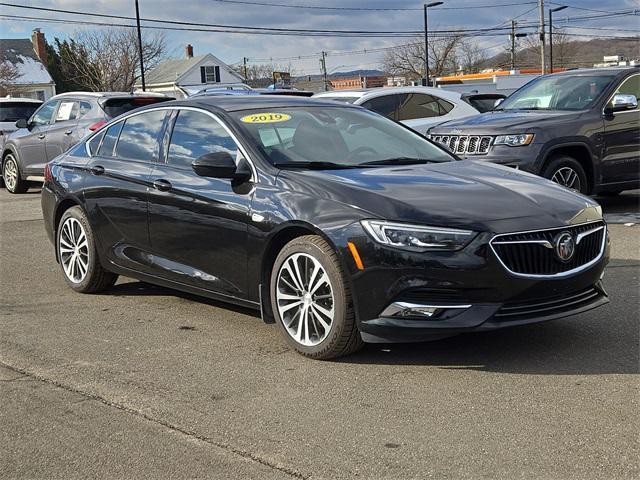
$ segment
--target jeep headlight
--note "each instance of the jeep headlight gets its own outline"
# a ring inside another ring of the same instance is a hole
[[[505,145],[514,147],[521,146],[525,146],[530,144],[534,138],[534,134],[514,134],[497,136],[495,140],[494,145]]]
[[[361,223],[364,228],[375,241],[383,245],[413,251],[437,250],[448,251],[460,250],[468,244],[478,233],[466,230],[387,222],[380,220],[362,220]]]

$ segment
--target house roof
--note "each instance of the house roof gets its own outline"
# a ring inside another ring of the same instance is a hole
[[[221,66],[229,70],[230,73],[242,80],[242,77],[237,74],[225,64],[210,53],[208,54],[186,58],[166,60],[151,70],[145,73],[145,80],[146,84],[153,85],[174,83],[182,76],[201,62],[206,58],[210,58]]]
[[[20,76],[11,82],[13,84],[53,84],[54,82],[52,78],[34,51],[32,43],[30,39],[0,39],[0,60],[9,62],[17,69]]]

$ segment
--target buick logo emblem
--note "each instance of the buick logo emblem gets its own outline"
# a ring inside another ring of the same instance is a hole
[[[575,241],[572,235],[568,232],[562,232],[555,238],[554,243],[554,247],[556,255],[558,259],[564,262],[570,261],[573,257],[575,253],[576,246]]]

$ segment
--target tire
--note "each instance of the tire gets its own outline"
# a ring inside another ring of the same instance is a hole
[[[589,193],[589,187],[587,177],[584,169],[578,161],[571,157],[563,155],[559,155],[551,158],[542,173],[542,176],[568,188],[586,195]]]
[[[114,285],[119,276],[104,269],[99,260],[92,230],[85,213],[79,206],[74,206],[65,211],[60,221],[56,234],[56,247],[60,264],[65,281],[74,290],[81,293],[96,293],[108,289]]]
[[[289,345],[304,356],[316,359],[330,359],[350,354],[361,348],[363,343],[355,321],[355,315],[351,299],[351,293],[335,251],[320,236],[310,235],[296,238],[285,245],[276,258],[271,274],[270,287],[270,294],[274,317],[279,328]]]
[[[25,193],[29,187],[29,183],[21,178],[20,168],[14,154],[10,153],[5,156],[2,167],[3,178],[5,185],[5,187],[10,193],[15,194]]]

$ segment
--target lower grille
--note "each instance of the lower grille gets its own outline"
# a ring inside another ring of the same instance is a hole
[[[561,296],[524,302],[505,303],[494,316],[494,320],[502,322],[522,320],[537,318],[573,311],[590,304],[594,302],[605,295],[602,291],[595,287],[565,296]]]
[[[528,232],[498,235],[491,240],[491,247],[503,265],[513,274],[526,276],[553,276],[566,275],[579,271],[602,256],[605,244],[606,228],[604,222],[600,221],[575,226]],[[574,249],[573,254],[568,260],[561,260],[559,253],[558,238],[567,232],[573,241]]]
[[[446,147],[451,151],[457,154],[482,155],[487,154],[491,145],[492,137],[488,136],[447,135],[432,135],[430,139],[441,144]]]

